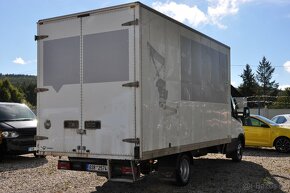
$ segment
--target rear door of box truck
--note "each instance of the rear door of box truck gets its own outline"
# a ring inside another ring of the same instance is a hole
[[[135,143],[129,143],[136,138],[136,78],[135,38],[137,29],[134,23],[137,13],[135,6],[122,6],[109,9],[105,9],[38,21],[38,43],[37,47],[38,51],[38,107],[37,111],[38,117],[38,124],[37,135],[43,140],[38,140],[37,145],[41,152],[50,155],[64,155],[76,157],[87,157],[113,159],[133,159]]]

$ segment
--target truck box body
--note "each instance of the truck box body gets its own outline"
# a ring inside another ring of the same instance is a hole
[[[38,80],[38,122],[37,137],[43,139],[36,142],[40,153],[48,155],[63,155],[73,157],[127,160],[144,160],[216,145],[228,143],[235,137],[232,128],[241,126],[232,120],[230,100],[230,51],[229,47],[180,23],[140,3],[132,3],[123,5],[43,20],[38,22]]]

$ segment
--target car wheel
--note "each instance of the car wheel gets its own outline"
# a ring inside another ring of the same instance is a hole
[[[179,156],[178,155],[176,162],[175,176],[176,180],[176,184],[180,186],[184,186],[187,185],[190,179],[191,175],[191,163],[190,159],[193,159],[188,156],[189,155],[183,154]]]
[[[242,159],[243,151],[243,147],[242,143],[240,139],[238,139],[238,140],[235,151],[233,152],[232,153],[231,157],[234,162],[240,162]]]
[[[278,137],[280,138],[276,139],[275,143],[274,146],[275,144],[275,148],[278,152],[285,153],[290,152],[290,140],[288,138],[284,137]]]

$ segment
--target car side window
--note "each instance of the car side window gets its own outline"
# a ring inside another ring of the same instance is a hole
[[[243,125],[246,126],[252,126],[252,123],[250,118],[247,118],[243,120]]]
[[[287,120],[284,116],[279,116],[276,122],[276,123],[281,124],[285,123]]]
[[[259,120],[254,118],[250,118],[251,120],[252,126],[257,127],[263,127],[264,125],[268,125],[263,122]]]

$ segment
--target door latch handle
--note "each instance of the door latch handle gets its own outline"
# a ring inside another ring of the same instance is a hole
[[[122,87],[137,87],[135,88],[139,87],[139,81],[134,81],[136,82],[131,82],[123,84],[122,83]]]

